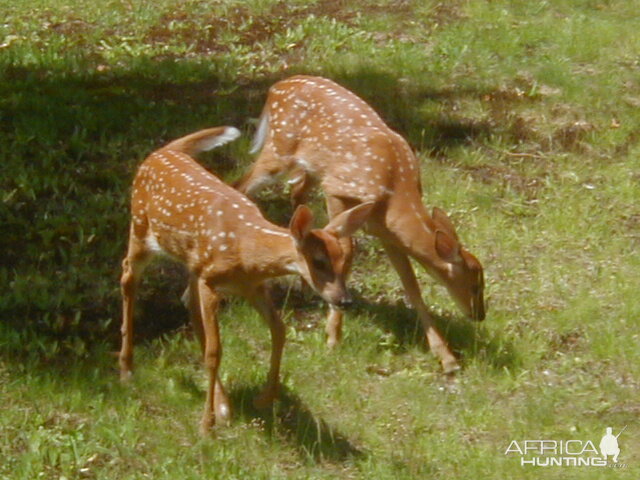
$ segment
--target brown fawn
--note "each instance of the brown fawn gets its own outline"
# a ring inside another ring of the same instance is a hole
[[[422,191],[418,161],[405,140],[390,128],[370,106],[352,92],[325,78],[305,76],[295,76],[276,83],[270,88],[253,143],[252,153],[261,152],[251,169],[236,185],[239,190],[250,195],[282,173],[291,174],[293,204],[300,203],[313,185],[319,183],[325,195],[328,213],[331,219],[355,205],[371,201],[375,204],[365,223],[366,230],[380,239],[390,260],[400,277],[409,302],[417,311],[431,349],[440,360],[445,373],[459,369],[457,361],[439,332],[423,300],[409,257],[416,259],[432,277],[445,286],[464,314],[477,321],[485,319],[483,270],[480,262],[462,246],[452,222],[442,209],[434,208],[431,216],[422,202]],[[328,344],[332,346],[341,339],[342,313],[339,306],[331,305],[327,324]],[[346,237],[340,240],[350,266],[352,254],[352,240]]]
[[[145,266],[155,254],[166,254],[186,264],[190,277],[187,299],[192,323],[201,343],[209,382],[201,428],[203,434],[217,421],[227,423],[230,415],[229,401],[218,376],[221,352],[217,310],[223,294],[229,293],[244,296],[264,318],[271,331],[272,348],[267,384],[255,400],[256,407],[268,406],[277,397],[280,362],[285,339],[285,327],[269,296],[264,284],[267,279],[293,273],[300,274],[311,287],[332,305],[343,305],[350,301],[344,282],[347,260],[339,240],[340,236],[349,236],[360,226],[373,204],[360,205],[337,216],[323,229],[312,229],[313,214],[306,206],[297,207],[287,230],[266,221],[256,205],[245,196],[224,183],[193,160],[192,155],[236,139],[241,133],[233,127],[219,127],[200,131],[174,141],[150,155],[140,166],[133,183],[131,202],[131,221],[128,251],[122,265],[121,289],[123,298],[122,346],[119,356],[121,379],[126,380],[131,376],[133,353],[133,317],[136,289]]]

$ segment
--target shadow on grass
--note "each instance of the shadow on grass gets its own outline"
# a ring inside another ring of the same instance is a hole
[[[481,98],[488,93],[484,89],[473,87],[464,87],[434,88],[427,85],[418,85],[404,81],[399,76],[367,68],[362,68],[348,75],[337,75],[334,79],[360,96],[374,108],[388,125],[402,135],[410,144],[414,150],[427,150],[436,156],[441,156],[448,148],[470,144],[479,138],[486,137],[492,133],[492,124],[488,121],[482,121],[463,117],[455,113],[455,109],[442,109],[442,107],[463,99]],[[423,107],[430,105],[437,105],[437,113]]]
[[[313,414],[300,398],[294,393],[283,387],[278,401],[271,410],[258,410],[253,405],[253,399],[259,392],[259,387],[244,387],[230,391],[230,399],[235,410],[235,416],[242,422],[250,423],[257,420],[264,425],[265,433],[273,438],[293,445],[303,459],[311,459],[316,462],[322,462],[326,461],[340,463],[364,456],[367,453],[355,445],[346,437],[322,419]]]
[[[511,343],[488,330],[484,323],[473,322],[447,315],[443,316],[433,314],[437,327],[457,357],[461,359],[464,365],[465,358],[472,358],[477,359],[496,369],[513,366],[517,360],[517,355]],[[354,307],[354,311],[365,313],[386,332],[390,332],[395,338],[400,351],[406,350],[407,346],[427,346],[424,331],[415,311],[402,304],[391,304],[382,302],[372,303],[360,298]],[[490,315],[485,322],[491,322]]]
[[[7,173],[0,182],[0,188],[11,193],[0,207],[0,222],[7,227],[0,239],[4,267],[0,267],[0,276],[13,286],[0,296],[0,315],[16,329],[35,328],[44,336],[80,336],[88,342],[118,337],[120,302],[118,291],[119,264],[126,250],[129,185],[140,159],[162,143],[196,129],[219,124],[234,124],[253,134],[247,120],[258,116],[269,88],[275,81],[301,71],[288,71],[261,78],[233,78],[209,64],[139,58],[128,67],[100,72],[91,68],[73,71],[7,67],[0,78],[7,87],[0,87],[0,95],[7,93],[0,117],[0,138],[6,146],[0,150]],[[370,102],[386,121],[417,147],[435,152],[452,145],[464,144],[487,133],[489,126],[422,111],[422,102],[448,102],[455,98],[482,95],[477,91],[431,90],[422,86],[407,86],[397,77],[378,70],[365,68],[346,74],[328,74]],[[155,336],[185,321],[174,295],[168,300],[160,283],[151,282],[151,295],[141,301],[140,333],[153,324],[144,335]],[[232,147],[214,152],[214,160],[202,160],[225,180],[237,173],[245,153]],[[267,217],[284,225],[291,210],[287,199],[274,195],[261,205]],[[76,323],[59,333],[51,324],[68,324],[67,318]]]
[[[464,362],[465,358],[477,359],[497,370],[507,367],[512,367],[517,364],[518,356],[511,342],[490,329],[491,313],[484,322],[474,322],[452,314],[438,315],[432,313],[436,326],[458,358]],[[350,323],[352,315],[357,314],[371,319],[380,329],[393,335],[396,352],[400,354],[405,352],[411,347],[419,346],[428,349],[423,328],[415,310],[406,306],[403,302],[391,303],[383,301],[372,302],[353,291],[354,305],[345,312],[345,321]],[[272,297],[278,308],[284,308],[285,302],[287,309],[300,313],[301,321],[323,330],[325,320],[324,315],[313,315],[313,320],[303,313],[312,310],[316,312],[322,309],[323,302],[304,284],[299,284],[289,290],[283,285],[275,284],[272,289]],[[295,315],[291,321],[296,321]]]
[[[515,366],[518,358],[516,351],[510,341],[503,338],[496,332],[491,332],[488,327],[491,321],[491,315],[483,322],[473,322],[454,315],[437,315],[432,313],[437,327],[455,354],[464,362],[465,358],[475,358],[496,369]],[[407,351],[409,347],[419,346],[428,349],[423,328],[415,310],[401,302],[391,303],[380,301],[372,302],[353,291],[354,305],[345,312],[347,323],[353,314],[358,314],[371,319],[380,329],[393,335],[396,351],[401,354]],[[322,308],[322,301],[316,296],[302,283],[290,289],[276,283],[272,289],[272,299],[281,310],[286,302],[286,308],[295,312],[303,312],[312,309],[318,310]],[[313,322],[315,328],[324,329],[325,315],[320,315]],[[305,317],[304,322],[309,323],[309,319]]]

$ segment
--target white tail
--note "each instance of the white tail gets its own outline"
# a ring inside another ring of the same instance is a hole
[[[252,154],[258,153],[263,147],[266,140],[267,135],[268,131],[269,119],[268,111],[265,110],[261,116],[253,139],[249,153]]]
[[[188,303],[194,328],[201,341],[210,381],[201,428],[206,432],[217,420],[227,422],[230,411],[228,399],[218,378],[218,371],[221,355],[217,311],[222,294],[228,292],[243,296],[259,311],[270,327],[272,339],[271,365],[266,386],[255,402],[259,406],[269,405],[277,394],[280,363],[285,339],[285,328],[264,287],[264,281],[273,277],[294,273],[299,274],[330,304],[341,305],[350,301],[344,282],[345,254],[339,242],[339,235],[350,235],[362,222],[371,208],[371,204],[350,209],[321,230],[312,229],[313,215],[305,205],[297,209],[287,230],[268,222],[248,198],[224,183],[193,160],[189,155],[221,145],[238,137],[239,133],[234,127],[219,127],[201,131],[174,141],[149,156],[139,168],[133,183],[131,203],[131,221],[128,251],[123,263],[121,283],[123,303],[122,346],[119,357],[121,377],[124,381],[131,376],[133,353],[133,314],[136,289],[145,266],[154,254],[167,254],[184,263],[190,272]]]
[[[173,141],[164,147],[163,150],[169,150],[177,152],[181,152],[187,155],[192,156],[202,152],[207,151],[237,139],[241,135],[239,130],[234,127],[214,127],[216,128],[202,130]]]
[[[418,161],[405,140],[389,128],[372,108],[353,93],[329,80],[317,77],[295,76],[277,83],[270,88],[254,147],[262,147],[259,157],[237,186],[241,191],[251,194],[278,174],[292,171],[294,204],[303,200],[308,189],[318,182],[325,193],[330,217],[362,202],[374,202],[375,206],[366,222],[369,231],[380,238],[393,265],[399,274],[409,299],[421,318],[430,347],[440,359],[446,372],[458,369],[457,361],[436,329],[424,302],[408,257],[414,257],[438,281],[445,285],[464,313],[475,320],[483,320],[485,316],[483,293],[483,270],[479,261],[461,245],[452,222],[442,210],[436,208],[430,216],[423,204]],[[342,312],[332,307],[327,327],[330,346],[340,339]],[[342,246],[351,259],[351,244],[349,239],[342,239]]]

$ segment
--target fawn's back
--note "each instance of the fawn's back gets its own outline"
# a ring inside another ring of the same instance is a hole
[[[325,78],[302,76],[295,76],[277,83],[270,89],[262,118],[269,126],[259,131],[253,149],[257,150],[266,143],[261,160],[263,165],[241,188],[246,191],[252,190],[251,182],[260,183],[263,176],[273,175],[300,166],[309,174],[319,179],[325,194],[352,198],[359,201],[377,201],[397,192],[419,192],[420,186],[418,163],[405,140],[387,126],[377,113],[365,102],[356,95],[343,87]]]
[[[196,162],[188,154],[168,148],[156,152],[149,156],[139,169],[133,185],[132,220],[135,235],[145,241],[148,248],[156,253],[166,253],[186,263],[190,270],[198,271],[204,268],[223,270],[240,264],[237,257],[241,254],[241,243],[253,238],[257,232],[277,237],[289,237],[286,233],[265,220],[257,206],[236,190],[227,185]]]

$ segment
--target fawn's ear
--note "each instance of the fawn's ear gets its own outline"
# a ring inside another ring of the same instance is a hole
[[[447,233],[452,238],[457,241],[459,241],[457,233],[455,227],[446,212],[438,207],[434,207],[432,213],[432,219],[440,229]]]
[[[356,206],[339,214],[328,223],[323,230],[335,233],[339,237],[347,237],[353,235],[363,224],[369,216],[375,203],[376,202],[367,202]]]
[[[299,205],[295,211],[291,219],[289,227],[293,237],[300,244],[309,234],[312,228],[313,218],[313,214],[309,208],[305,205]]]
[[[437,253],[440,258],[448,263],[456,264],[463,261],[460,252],[460,244],[447,233],[440,230],[435,231],[435,248]]]

